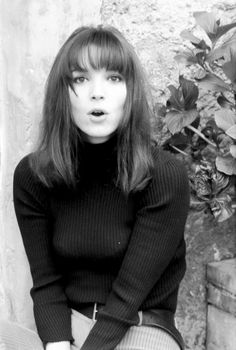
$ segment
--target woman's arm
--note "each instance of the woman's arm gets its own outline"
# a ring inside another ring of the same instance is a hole
[[[71,332],[71,312],[67,305],[67,301],[62,286],[62,277],[55,267],[52,255],[52,228],[49,210],[49,202],[48,191],[37,178],[32,171],[29,165],[29,160],[27,156],[17,165],[14,175],[14,192],[13,190],[15,210],[25,249],[29,261],[33,282],[33,287],[31,290],[31,295],[33,299],[35,320],[40,338],[44,343],[62,341],[69,341],[73,340]]]
[[[160,160],[160,164],[157,164],[157,169],[151,183],[140,197],[139,209],[137,213],[136,220],[128,247],[121,267],[105,306],[103,310],[99,313],[97,322],[91,331],[81,350],[113,350],[123,337],[130,326],[136,322],[134,320],[141,305],[154,286],[160,278],[172,260],[178,248],[183,242],[183,235],[189,204],[189,197],[188,178],[183,166],[171,157],[166,160]],[[184,271],[181,271],[177,279],[182,279]],[[179,281],[175,282],[178,286]]]

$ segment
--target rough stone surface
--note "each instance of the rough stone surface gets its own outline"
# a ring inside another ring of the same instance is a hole
[[[213,262],[208,264],[207,269],[207,278],[208,282],[218,287],[219,288],[223,289],[234,295],[236,295],[236,259],[229,259],[219,262]]]
[[[20,159],[32,149],[38,132],[38,125],[40,120],[44,86],[50,67],[59,48],[71,32],[78,27],[85,24],[101,23],[100,10],[102,0],[73,0],[69,1],[63,0],[54,1],[44,0],[40,1],[34,0],[16,0],[12,1],[0,0],[0,68],[1,72],[0,89],[0,154],[1,158],[0,179],[0,307],[0,316],[22,323],[29,327],[34,328],[31,299],[29,295],[29,291],[32,284],[28,265],[14,214],[12,199],[12,180],[13,170]]]
[[[153,94],[160,100],[165,101],[168,94],[167,86],[178,81],[179,70],[177,65],[174,60],[174,57],[179,50],[186,48],[187,42],[180,37],[180,32],[187,28],[192,28],[195,23],[193,16],[193,12],[198,11],[212,11],[226,22],[232,17],[232,10],[235,5],[235,1],[201,0],[138,0],[103,0],[102,11],[102,21],[107,24],[113,25],[122,31],[134,46],[145,67],[153,89]]]
[[[186,228],[187,258],[187,269],[185,277],[181,285],[179,293],[179,300],[177,312],[177,323],[180,330],[183,335],[186,345],[186,349],[193,350],[205,350],[206,342],[206,326],[207,304],[207,296],[206,265],[210,262],[233,258],[236,250],[236,237],[235,233],[236,219],[235,215],[225,222],[218,223],[206,214],[202,212],[195,212],[191,211],[188,218]]]
[[[208,308],[208,320],[207,327],[208,331],[207,342],[206,350],[235,350],[236,344],[236,318],[230,314],[223,311],[215,307],[210,305]]]
[[[220,289],[211,284],[208,284],[207,291],[207,299],[208,303],[213,305],[220,309],[221,309],[229,313],[235,317],[236,317],[236,295],[233,294],[228,291],[221,288]],[[235,275],[236,277],[236,272]]]
[[[0,314],[8,319],[15,320],[34,329],[31,300],[29,296],[29,290],[32,284],[28,266],[15,218],[12,202],[12,178],[13,170],[20,158],[31,150],[37,134],[40,117],[44,83],[56,52],[71,31],[80,25],[100,22],[117,26],[132,43],[146,68],[151,84],[152,93],[158,102],[165,102],[168,95],[167,85],[177,83],[179,71],[173,58],[177,51],[186,46],[179,35],[182,30],[194,24],[193,11],[213,10],[227,22],[235,15],[235,0],[224,1],[212,0],[115,0],[79,0],[59,0],[55,2],[47,0],[15,0],[11,1],[4,0],[0,2],[0,67],[1,71],[0,92],[0,157],[1,161],[0,178]],[[186,349],[197,350],[204,350],[206,337],[206,272],[205,267],[208,262],[234,257],[236,244],[235,230],[236,216],[225,222],[218,224],[201,213],[190,213],[186,227],[187,257],[188,269],[180,290],[179,304],[177,312],[177,322],[186,342]],[[214,113],[213,98],[204,96],[203,105],[208,107],[208,113]]]
[[[207,297],[208,305],[207,336],[207,350],[211,349],[220,350],[231,350],[235,349],[236,343],[236,259],[228,259],[223,261],[209,263],[207,267],[207,274],[208,288]]]
[[[220,350],[231,350],[235,349],[236,343],[236,259],[228,259],[223,261],[209,263],[207,266],[207,274],[208,288],[207,297],[208,305],[207,334],[207,350],[211,349]]]

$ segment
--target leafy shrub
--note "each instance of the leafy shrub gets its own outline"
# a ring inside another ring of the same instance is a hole
[[[190,41],[191,47],[187,50],[179,53],[174,57],[178,63],[185,66],[186,73],[190,65],[193,72],[192,81],[181,75],[179,77],[179,86],[169,85],[170,96],[165,106],[162,106],[162,114],[164,109],[164,121],[171,135],[163,144],[164,148],[172,152],[180,154],[185,160],[188,165],[192,200],[192,206],[199,209],[208,209],[219,222],[226,220],[234,213],[236,166],[236,30],[232,35],[228,36],[230,30],[236,27],[236,22],[222,26],[212,13],[204,12],[195,12],[194,16],[198,27],[202,32],[202,37],[196,36],[192,30],[185,30],[181,32],[181,37]],[[218,108],[213,117],[204,118],[198,108],[199,90],[208,93],[212,92],[215,97]]]

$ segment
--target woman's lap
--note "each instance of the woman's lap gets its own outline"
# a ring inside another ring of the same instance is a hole
[[[118,350],[180,350],[179,346],[173,338],[167,333],[161,329],[151,326],[134,326],[127,332],[125,336],[115,349]]]
[[[128,331],[116,348],[116,350],[179,350],[180,348],[174,339],[166,332],[156,327],[140,326],[132,326]],[[0,350],[43,350],[42,343],[38,335],[34,331],[5,320],[0,320]],[[71,350],[79,350],[84,342],[90,331],[96,321],[94,321],[81,314],[76,311],[72,310],[72,333],[75,340],[74,344],[71,346]]]
[[[176,342],[168,333],[161,329],[156,327],[144,326],[134,326],[129,329],[124,337],[118,345],[117,344],[116,350],[180,350],[179,346]],[[91,320],[82,314],[76,311],[72,310],[72,331],[76,346],[71,349],[75,350],[80,349],[87,336],[92,328],[96,321]]]

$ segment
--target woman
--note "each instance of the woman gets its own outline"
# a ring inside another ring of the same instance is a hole
[[[33,287],[31,291],[38,334],[47,350],[60,349],[103,350],[120,349],[183,349],[182,339],[174,324],[174,315],[176,308],[178,288],[185,271],[185,245],[183,236],[189,201],[188,180],[183,166],[174,158],[151,143],[150,126],[151,111],[148,105],[145,81],[140,64],[132,48],[118,31],[111,27],[81,27],[71,35],[59,51],[49,75],[45,96],[41,137],[37,150],[21,160],[14,173],[14,201],[16,214],[32,273]]]

